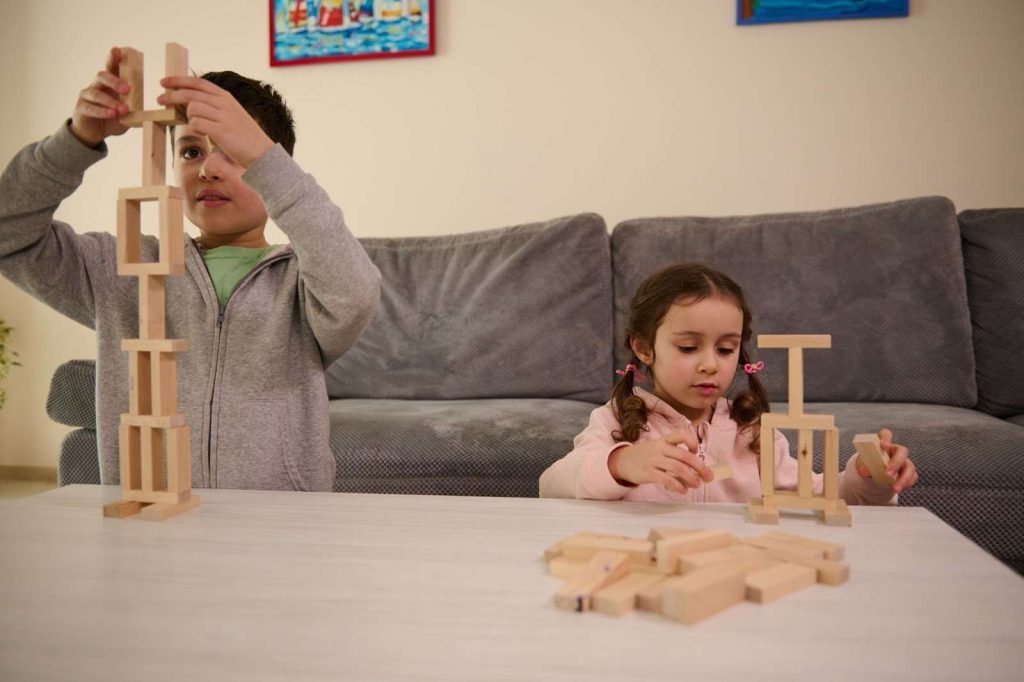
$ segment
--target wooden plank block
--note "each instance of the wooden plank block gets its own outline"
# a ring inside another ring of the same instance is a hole
[[[141,474],[142,484],[141,488],[142,492],[166,491],[166,479],[163,446],[163,435],[160,430],[147,427],[141,427]],[[125,491],[122,496],[127,496],[129,492]]]
[[[684,555],[727,546],[734,542],[734,538],[729,531],[722,529],[715,529],[711,530],[704,530],[659,541],[655,546],[655,555],[658,568],[664,572],[672,573],[677,571],[679,558]]]
[[[746,593],[745,577],[743,570],[732,570],[722,571],[715,568],[707,570],[693,572],[682,576],[669,578],[663,590],[661,611],[664,615],[687,624],[695,623],[719,612],[744,600]]]
[[[177,413],[176,355],[172,353],[156,353],[151,355],[152,382],[152,416],[171,416]]]
[[[555,594],[555,603],[558,608],[577,611],[590,610],[592,597],[595,592],[628,573],[630,568],[629,555],[621,552],[602,550],[591,556],[585,566]]]
[[[761,536],[743,539],[741,542],[753,547],[759,548],[763,550],[773,550],[786,551],[795,554],[812,558],[825,558],[825,552],[822,548],[794,543],[770,537]]]
[[[158,339],[162,340],[166,334],[165,320],[166,316],[166,298],[165,289],[166,283],[164,275],[145,275],[139,277],[138,289],[139,297],[139,338],[146,341]]]
[[[648,540],[653,543],[657,543],[658,541],[678,536],[691,534],[701,529],[697,529],[674,527],[656,527],[651,529],[648,535]]]
[[[838,585],[847,581],[849,577],[849,568],[848,564],[836,560],[811,557],[785,549],[766,549],[768,555],[778,560],[810,567],[816,571],[816,578],[819,583],[830,585]]]
[[[737,543],[722,548],[684,555],[679,560],[680,569],[683,574],[714,566],[729,566],[734,565],[752,557],[757,557],[764,554],[764,550],[750,544],[742,543]]]
[[[129,407],[132,416],[147,416],[151,414],[151,386],[150,353],[142,351],[134,351],[129,353]]]
[[[723,480],[734,477],[731,466],[727,464],[719,464],[715,465],[709,466],[714,475],[713,481]]]
[[[745,510],[745,517],[748,522],[759,524],[765,524],[778,525],[780,516],[778,509],[765,503],[765,498],[751,498]]]
[[[636,538],[598,535],[582,536],[577,535],[565,540],[562,545],[562,555],[571,558],[588,559],[602,551],[611,551],[625,554],[633,565],[644,566],[651,565],[653,544],[646,540]]]
[[[123,491],[122,497],[127,500],[137,501],[143,504],[152,504],[156,503],[167,504],[177,504],[187,500],[190,494],[189,490],[178,492],[173,492],[166,490],[134,490],[130,491]]]
[[[585,566],[588,560],[570,558],[562,556],[554,556],[548,563],[548,570],[550,575],[564,579],[571,579]]]
[[[144,263],[130,263],[118,264],[117,270],[117,274],[121,276],[169,275],[179,275],[185,272],[184,264],[165,263],[155,262],[148,262]]]
[[[171,42],[165,43],[165,77],[180,76],[186,76],[189,74],[188,69],[188,49],[177,43]],[[170,91],[165,90],[165,94]]]
[[[766,455],[759,457],[760,483],[762,496],[772,495],[775,487],[774,464],[774,427],[765,421],[769,414],[762,414],[761,418],[762,422],[759,431],[759,442],[760,452]]]
[[[103,516],[110,518],[123,518],[137,514],[141,510],[142,506],[138,501],[126,500],[120,500],[103,505]]]
[[[795,416],[790,414],[768,413],[761,416],[761,429],[763,434],[766,426],[770,429],[803,429],[817,431],[835,428],[834,415],[803,414]]]
[[[809,497],[812,495],[813,451],[813,431],[803,429],[798,430],[797,453],[798,475],[798,484],[797,491],[799,496],[804,497]]]
[[[838,429],[833,428],[823,431],[823,496],[829,500],[837,500],[839,484],[839,433]]]
[[[175,414],[167,416],[135,415],[124,413],[121,416],[122,423],[138,427],[147,427],[155,429],[171,429],[184,426],[187,420],[186,416],[181,414]]]
[[[160,218],[159,238],[160,244],[160,262],[171,264],[184,264],[184,226],[182,198],[169,197],[161,201],[159,214]]]
[[[761,537],[767,539],[775,540],[814,549],[821,551],[826,559],[841,561],[844,557],[844,546],[840,544],[806,537],[775,530],[768,530],[763,533]]]
[[[122,423],[119,427],[119,469],[122,494],[127,491],[141,489],[141,429]]]
[[[141,257],[141,209],[138,203],[119,198],[117,204],[117,252],[118,274],[121,274],[121,266],[139,262]]]
[[[837,503],[837,500],[826,500],[824,496],[800,497],[796,492],[790,491],[777,490],[771,495],[763,498],[765,504],[772,506],[778,509],[802,509],[817,510],[834,509]]]
[[[143,147],[142,172],[143,184],[148,186],[166,184],[166,164],[167,128],[159,125],[154,122],[150,121],[143,124]]]
[[[167,451],[168,491],[181,493],[191,491],[191,463],[190,428],[186,425],[166,430],[167,444]]]
[[[183,191],[180,187],[169,185],[146,185],[139,187],[134,187],[120,188],[118,194],[118,199],[130,202],[158,201],[162,202],[172,198],[183,199],[184,196]]]
[[[122,47],[118,73],[120,78],[128,83],[130,87],[129,93],[118,96],[127,105],[129,112],[135,112],[142,111],[144,107],[144,57],[142,52],[129,47]]]
[[[197,495],[192,495],[186,500],[177,504],[153,504],[146,507],[140,512],[140,518],[153,521],[161,521],[189,510],[196,508],[200,505],[200,499]]]
[[[881,486],[890,486],[896,481],[885,472],[889,464],[888,454],[882,451],[879,438],[876,434],[864,433],[855,435],[853,443],[857,450],[858,459],[869,471],[874,482]]]
[[[662,579],[651,584],[639,590],[636,596],[636,608],[654,613],[662,613],[662,599],[664,591],[668,583],[669,576],[661,573]]]
[[[831,335],[823,334],[812,335],[808,334],[758,334],[757,339],[757,347],[762,348],[831,348]]]
[[[182,125],[187,124],[187,119],[183,111],[179,109],[169,109],[165,108],[153,110],[132,112],[120,119],[122,124],[129,127],[141,127],[147,122],[154,122],[161,126]]]
[[[152,339],[122,339],[121,344],[121,349],[125,351],[137,351],[154,352],[173,353],[184,352],[188,350],[188,341],[184,339],[176,339],[154,338]]]
[[[804,392],[803,347],[789,347],[788,354],[788,413],[794,416],[803,414]]]
[[[816,570],[810,567],[791,563],[782,563],[747,574],[745,580],[747,598],[758,603],[767,603],[798,590],[814,584],[817,579]]]
[[[825,525],[834,526],[845,526],[847,527],[852,525],[852,518],[845,500],[828,500],[834,505],[823,510],[821,512]]]
[[[607,615],[620,616],[627,614],[635,608],[637,600],[637,594],[643,589],[664,580],[664,576],[656,573],[638,571],[634,571],[605,587],[595,592],[592,598],[592,604],[593,610]]]

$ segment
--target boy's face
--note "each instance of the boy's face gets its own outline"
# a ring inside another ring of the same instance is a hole
[[[195,133],[187,124],[175,127],[173,143],[173,168],[177,181],[184,193],[185,212],[189,220],[201,230],[203,245],[209,248],[226,245],[247,246],[265,246],[264,231],[267,220],[267,214],[261,199],[241,178],[244,168],[223,153],[206,137]]]

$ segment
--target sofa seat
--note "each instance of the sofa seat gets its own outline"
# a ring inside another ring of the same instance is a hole
[[[571,399],[516,399],[432,400],[337,399],[330,401],[331,436],[329,441],[337,463],[334,491],[341,492],[392,493],[537,497],[539,475],[554,461],[571,451],[573,438],[586,425],[595,404]]]

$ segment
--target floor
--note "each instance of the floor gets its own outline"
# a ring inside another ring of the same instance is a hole
[[[0,479],[0,499],[9,499],[26,497],[50,490],[57,487],[55,482],[47,481],[16,481]]]

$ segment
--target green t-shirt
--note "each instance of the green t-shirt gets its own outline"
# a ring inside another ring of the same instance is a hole
[[[267,247],[257,248],[230,246],[223,246],[201,251],[205,263],[215,288],[220,305],[224,307],[234,288],[253,268],[265,255],[276,248],[272,245]]]

